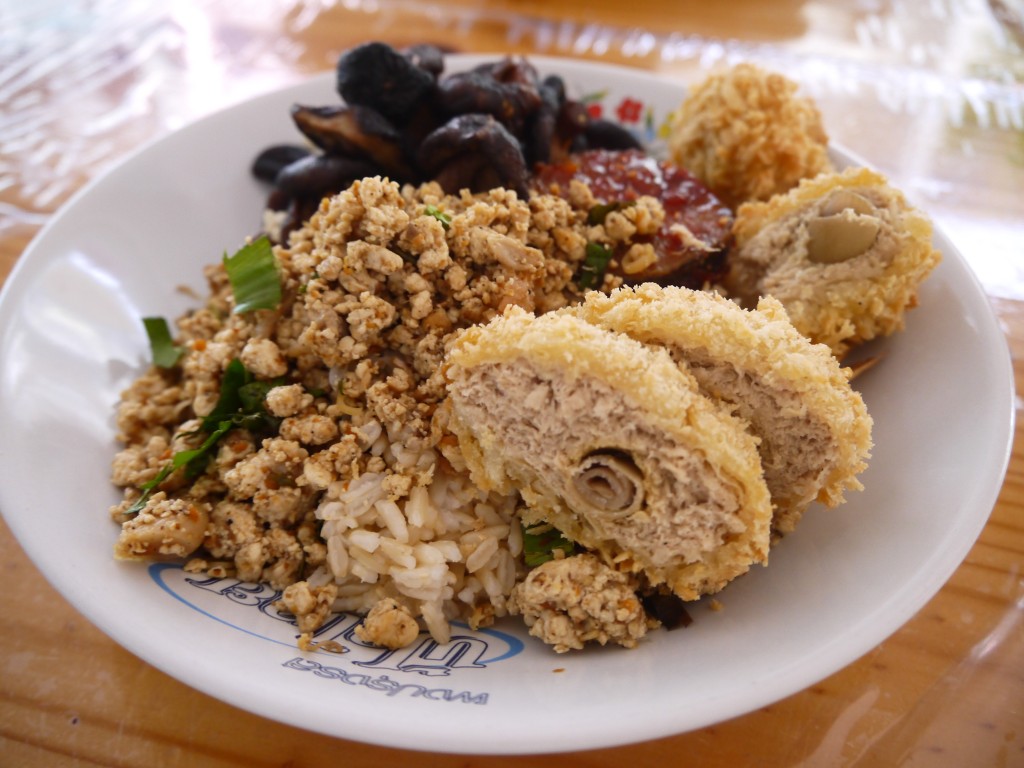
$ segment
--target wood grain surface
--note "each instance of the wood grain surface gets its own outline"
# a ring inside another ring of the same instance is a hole
[[[582,56],[640,66],[689,81],[716,63],[748,56],[785,69],[816,93],[833,137],[867,157],[920,198],[975,268],[1005,332],[1018,382],[1024,372],[1024,72],[1020,41],[985,3],[875,4],[874,10],[853,10],[853,3],[814,1],[635,4],[589,0],[418,3],[382,0],[332,6],[310,2],[266,2],[256,14],[240,2],[178,2],[168,11],[143,3],[65,3],[30,11],[0,11],[0,277],[6,279],[33,236],[77,189],[136,147],[218,107],[331,67],[340,50],[371,38],[402,44],[429,41],[462,51],[511,51]],[[1024,439],[1018,422],[1008,473],[991,517],[966,559],[939,593],[900,630],[856,662],[808,689],[745,716],[690,733],[641,744],[551,757],[473,757],[393,750],[317,735],[236,709],[168,677],[115,644],[48,585],[4,524],[0,524],[0,565],[7,588],[0,592],[0,766],[472,766],[559,765],[563,768],[611,766],[1024,766]]]

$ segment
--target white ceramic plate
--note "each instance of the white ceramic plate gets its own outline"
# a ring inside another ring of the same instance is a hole
[[[188,577],[177,567],[119,564],[110,556],[117,531],[106,515],[119,494],[107,481],[115,449],[113,416],[119,393],[146,366],[148,348],[139,317],[157,314],[173,318],[198,302],[178,287],[205,293],[201,270],[256,229],[265,193],[247,171],[256,152],[270,144],[298,138],[287,112],[291,103],[335,103],[329,75],[211,116],[144,149],[84,190],[57,215],[21,257],[0,298],[0,509],[31,558],[68,601],[124,647],[174,677],[241,708],[315,731],[389,746],[462,753],[528,753],[594,748],[669,735],[737,716],[803,689],[855,660],[900,627],[938,590],[969,551],[994,505],[1008,459],[1013,417],[1012,372],[1005,343],[978,282],[944,235],[935,238],[946,259],[924,286],[906,331],[880,344],[886,359],[858,381],[875,421],[876,448],[863,491],[838,510],[811,510],[798,531],[773,550],[770,567],[756,570],[723,591],[720,613],[698,604],[689,629],[655,632],[635,651],[604,647],[560,656],[527,636],[515,618],[482,633],[461,628],[450,646],[438,647],[428,639],[397,653],[362,647],[350,633],[355,619],[341,617],[318,637],[337,637],[353,651],[341,656],[295,649],[296,628],[271,607],[274,594],[265,587]],[[564,75],[574,96],[590,95],[606,116],[619,117],[649,135],[682,97],[682,86],[637,71],[535,57],[539,69]],[[449,70],[476,64],[481,57],[452,56]]]

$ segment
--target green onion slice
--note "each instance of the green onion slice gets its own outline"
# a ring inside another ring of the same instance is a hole
[[[282,384],[281,380],[267,381],[255,381],[250,373],[236,357],[229,363],[222,378],[219,398],[212,411],[204,419],[193,435],[204,433],[205,437],[200,445],[193,449],[178,451],[153,479],[140,486],[141,495],[125,512],[129,515],[135,515],[143,509],[151,493],[177,469],[184,468],[186,478],[194,479],[204,472],[220,440],[234,428],[241,428],[260,433],[274,433],[280,423],[264,409],[264,400],[269,390]]]
[[[424,213],[435,218],[441,222],[444,230],[448,230],[450,227],[452,219],[450,215],[436,207],[428,204],[425,207]]]
[[[601,203],[595,205],[588,210],[587,223],[592,226],[603,224],[608,214],[614,211],[618,211],[635,205],[636,201],[614,201],[607,203]]]
[[[572,541],[564,537],[561,532],[550,525],[542,524],[523,529],[523,553],[525,565],[532,568],[536,567],[555,558],[554,550],[560,550],[566,557],[576,553],[576,546]]]
[[[241,313],[259,309],[274,309],[280,304],[282,292],[279,272],[270,241],[265,237],[260,237],[244,246],[230,257],[225,254],[223,261],[232,289],[235,301],[234,313]]]
[[[576,282],[581,290],[587,290],[600,284],[613,254],[609,248],[596,243],[587,242],[585,252],[585,258]]]
[[[152,363],[158,367],[167,369],[174,368],[184,351],[181,347],[174,344],[167,321],[162,317],[144,317],[143,322],[150,346]]]

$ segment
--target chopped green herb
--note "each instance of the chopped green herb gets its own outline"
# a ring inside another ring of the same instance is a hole
[[[585,251],[586,255],[577,279],[577,284],[581,290],[587,290],[600,284],[613,254],[609,248],[596,243],[588,242]]]
[[[523,554],[525,564],[529,567],[536,567],[555,558],[554,551],[560,549],[565,556],[573,555],[576,550],[575,544],[563,536],[560,531],[549,525],[539,525],[523,530]]]
[[[276,428],[277,423],[264,409],[263,402],[269,390],[284,383],[278,380],[270,381],[255,381],[252,374],[246,369],[239,359],[235,358],[227,366],[221,384],[221,389],[218,401],[211,412],[204,418],[199,431],[210,432],[218,428],[221,422],[228,420],[234,425],[255,431],[268,431]]]
[[[614,201],[612,202],[594,205],[588,212],[587,223],[592,226],[603,224],[606,218],[609,213],[631,207],[635,205],[635,201]]]
[[[427,204],[424,213],[435,218],[440,221],[445,230],[449,230],[452,221],[451,216],[434,206]]]
[[[212,450],[224,435],[236,426],[232,421],[227,420],[221,422],[211,431],[200,445],[195,449],[177,452],[172,458],[175,468],[184,466],[185,474],[188,479],[195,479],[205,471],[212,454]]]
[[[173,462],[165,465],[157,475],[150,481],[142,485],[139,489],[142,493],[130,507],[125,510],[126,515],[133,517],[142,511],[148,501],[153,489],[166,479],[175,469]]]
[[[141,495],[125,512],[129,515],[135,515],[143,509],[153,490],[177,469],[183,468],[187,477],[192,479],[202,474],[208,464],[219,441],[234,428],[243,428],[260,433],[274,433],[278,427],[279,422],[264,409],[264,401],[268,391],[283,382],[277,381],[254,381],[252,375],[237,358],[231,361],[225,370],[218,400],[213,409],[203,420],[200,427],[190,435],[205,433],[205,437],[199,446],[193,449],[178,451],[153,479],[140,486]]]
[[[161,368],[169,369],[174,367],[177,363],[184,351],[181,347],[175,345],[171,336],[167,321],[162,317],[144,317],[143,322],[149,341],[151,352],[151,357],[153,364]]]
[[[235,302],[234,313],[240,313],[260,309],[274,309],[280,304],[282,291],[279,272],[270,242],[266,237],[261,237],[245,245],[230,257],[225,254],[223,261],[233,291]]]

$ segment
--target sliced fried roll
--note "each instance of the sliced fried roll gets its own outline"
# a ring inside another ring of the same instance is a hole
[[[794,328],[781,305],[771,297],[762,299],[755,310],[745,310],[718,294],[647,284],[633,288],[622,288],[609,295],[591,292],[583,304],[567,311],[601,327],[631,336],[639,341],[664,347],[674,360],[693,375],[706,395],[729,405],[759,439],[761,461],[774,508],[773,527],[778,534],[792,531],[808,506],[816,500],[833,507],[843,501],[844,491],[861,489],[857,475],[865,469],[871,446],[872,421],[861,397],[849,384],[849,374],[823,345],[814,345]]]
[[[674,363],[665,351],[597,327],[569,314],[530,315],[515,308],[484,326],[471,327],[458,336],[448,354],[445,373],[448,383],[448,427],[455,433],[473,479],[482,488],[508,492],[519,491],[528,507],[524,523],[546,521],[620,571],[643,573],[653,585],[664,583],[685,600],[716,591],[755,563],[764,563],[768,552],[771,509],[755,442],[743,423],[700,393],[696,380]]]
[[[781,301],[795,327],[814,341],[826,344],[841,358],[853,345],[903,329],[905,311],[916,305],[918,286],[940,261],[941,255],[931,244],[932,228],[927,217],[909,205],[902,193],[890,186],[882,175],[866,168],[851,168],[841,173],[827,173],[803,181],[794,190],[765,202],[744,204],[738,209],[734,226],[735,246],[730,255],[730,269],[724,284],[727,292],[751,308],[761,296],[770,295]]]

